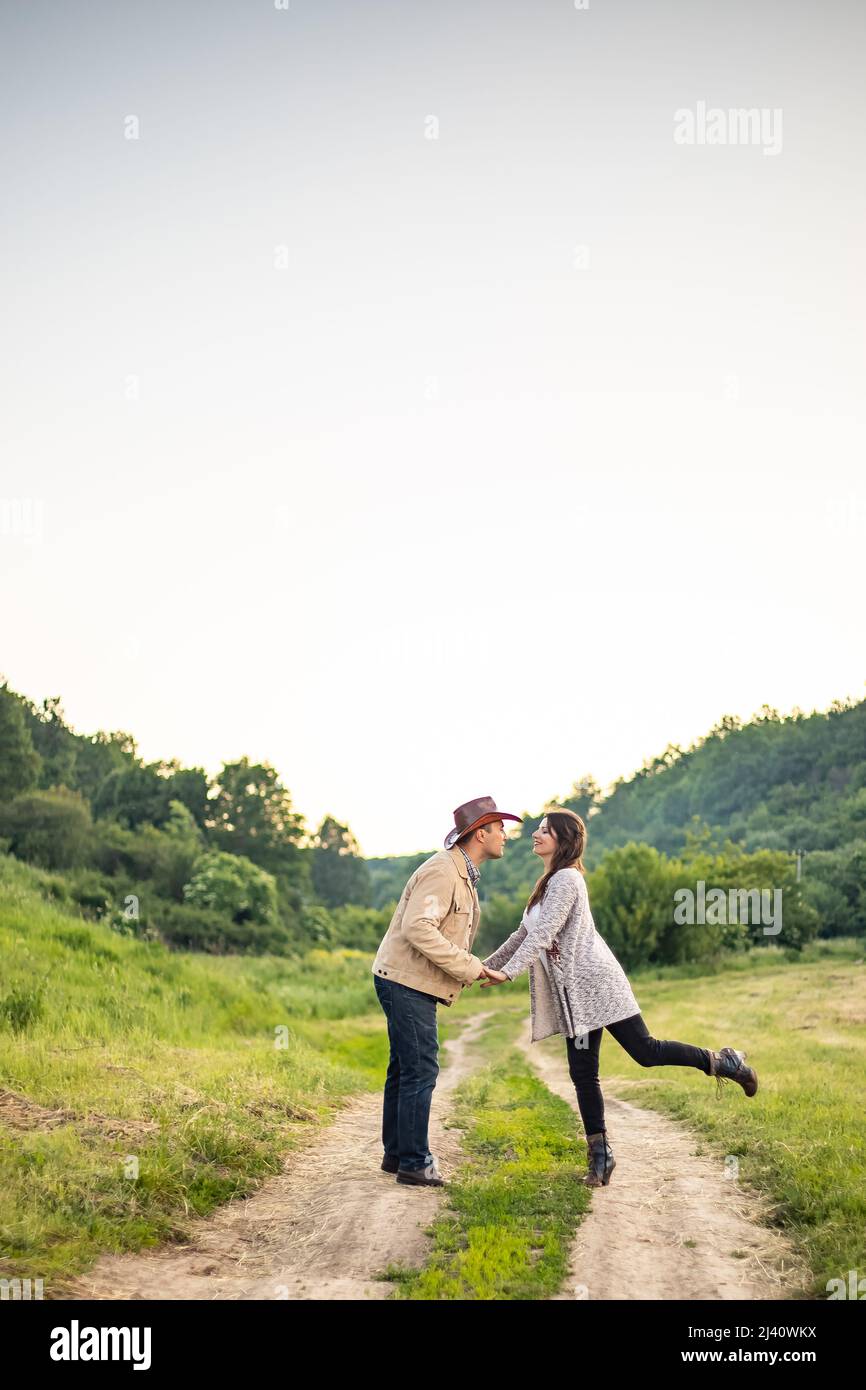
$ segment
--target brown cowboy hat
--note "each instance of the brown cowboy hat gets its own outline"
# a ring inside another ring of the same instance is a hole
[[[453,812],[455,825],[447,834],[444,841],[445,848],[449,849],[465,834],[483,825],[499,820],[511,820],[519,822],[523,819],[518,816],[498,810],[492,796],[482,796],[461,805]]]

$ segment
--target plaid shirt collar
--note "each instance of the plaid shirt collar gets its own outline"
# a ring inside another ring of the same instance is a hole
[[[480,871],[463,849],[462,846],[458,846],[466,862],[468,869],[472,887],[476,889],[480,876]]]

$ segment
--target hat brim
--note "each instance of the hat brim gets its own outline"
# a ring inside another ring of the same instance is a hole
[[[517,822],[521,822],[523,818],[511,813],[497,811],[484,814],[470,825],[461,830],[455,827],[449,832],[444,841],[444,847],[448,849],[452,848],[458,840],[472,831],[487,824],[502,820],[509,820]]]

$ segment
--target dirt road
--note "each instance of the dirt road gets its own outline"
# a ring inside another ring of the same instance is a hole
[[[307,1300],[384,1299],[394,1285],[372,1277],[390,1264],[422,1265],[431,1243],[424,1231],[435,1215],[447,1189],[424,1190],[397,1184],[394,1175],[381,1172],[381,1092],[356,1099],[306,1148],[291,1155],[285,1173],[268,1180],[249,1198],[229,1203],[211,1217],[192,1223],[190,1244],[169,1246],[152,1253],[102,1257],[88,1273],[76,1280],[67,1296],[98,1299]],[[472,1069],[471,1046],[489,1014],[473,1015],[457,1039],[444,1043],[450,1060],[437,1081],[431,1110],[430,1143],[446,1179],[459,1162],[459,1131],[442,1128],[451,1091]]]
[[[308,1146],[290,1155],[285,1172],[267,1182],[249,1198],[229,1203],[209,1218],[191,1222],[189,1244],[168,1246],[153,1253],[102,1257],[89,1273],[75,1281],[66,1296],[97,1299],[308,1300],[382,1300],[394,1286],[373,1277],[390,1264],[421,1266],[431,1245],[425,1233],[448,1190],[406,1188],[381,1171],[381,1094],[354,1099]],[[761,1224],[770,1204],[736,1180],[728,1179],[722,1159],[696,1155],[697,1137],[680,1124],[626,1100],[617,1090],[639,1095],[639,1083],[605,1083],[606,1116],[617,1165],[608,1187],[596,1189],[572,1247],[569,1278],[555,1300],[760,1299],[794,1296],[807,1280],[803,1265],[783,1235]],[[429,1139],[447,1178],[460,1163],[459,1130],[444,1128],[452,1090],[473,1068],[472,1047],[489,1013],[472,1016],[457,1039],[445,1043],[449,1058],[434,1091]],[[577,1108],[563,1050],[548,1043],[530,1044],[528,1021],[519,1043],[546,1086]],[[726,1093],[720,1104],[749,1103],[743,1095]]]
[[[724,1160],[695,1154],[699,1139],[685,1127],[654,1111],[640,1108],[617,1094],[617,1090],[640,1084],[603,1082],[606,1122],[617,1165],[607,1187],[593,1189],[591,1209],[583,1219],[571,1251],[570,1274],[556,1301],[580,1299],[607,1300],[669,1300],[774,1299],[795,1296],[807,1278],[801,1261],[782,1234],[759,1224],[771,1205],[726,1173]],[[546,1086],[577,1109],[576,1094],[568,1072],[564,1044],[531,1043],[529,1023],[520,1037],[521,1046]],[[719,1104],[754,1103],[732,1086]],[[584,1131],[577,1112],[578,1133]]]

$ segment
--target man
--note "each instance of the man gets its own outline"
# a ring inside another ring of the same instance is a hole
[[[454,826],[444,840],[445,848],[428,858],[408,880],[372,966],[376,991],[387,1019],[390,1056],[384,1091],[382,1138],[385,1152],[381,1167],[400,1183],[427,1187],[444,1185],[435,1160],[428,1147],[428,1125],[432,1094],[439,1071],[436,1004],[451,1005],[461,990],[479,978],[494,976],[470,950],[478,931],[480,912],[477,888],[480,867],[486,860],[502,858],[506,839],[505,820],[520,821],[518,816],[498,810],[492,797],[484,796],[460,805],[454,812]]]

